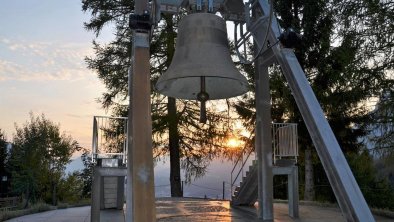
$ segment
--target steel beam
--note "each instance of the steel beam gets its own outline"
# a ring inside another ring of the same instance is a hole
[[[131,161],[132,167],[132,181],[127,183],[128,186],[132,184],[133,208],[132,213],[133,221],[138,222],[147,222],[156,221],[155,206],[154,177],[153,163],[152,140],[151,104],[150,99],[150,65],[149,60],[150,56],[149,51],[149,34],[135,32],[133,36],[134,41],[133,48],[134,61],[133,65],[132,86],[132,92],[131,117],[132,125],[132,142],[131,157],[128,161]]]
[[[269,85],[268,66],[265,65],[265,61],[263,57],[260,57],[256,63],[256,73],[255,77],[256,87],[256,93],[255,97],[256,101],[256,113],[255,148],[258,161],[258,202],[259,206],[258,211],[258,217],[264,221],[273,221],[273,186],[272,163],[271,115],[270,92]]]
[[[288,208],[289,216],[295,219],[299,217],[299,208],[298,179],[298,168],[297,164],[292,166],[277,166],[273,167],[273,175],[287,175],[288,187]]]
[[[326,173],[339,205],[347,221],[374,221],[372,214],[363,196],[333,132],[329,125],[309,83],[292,49],[282,49],[275,53],[277,59],[282,69],[284,75],[289,85],[301,114],[303,118]]]
[[[99,167],[95,166],[93,168],[93,174],[92,189],[92,193],[91,197],[92,201],[91,210],[91,222],[100,222],[100,207],[101,197],[100,199],[101,193],[101,188],[102,190],[101,184],[102,186],[101,179],[102,177],[100,176]]]
[[[127,194],[126,211],[126,221],[131,222],[149,222],[156,221],[154,182],[154,169],[153,162],[152,139],[151,105],[150,96],[151,91],[150,86],[150,65],[149,61],[150,57],[149,46],[149,33],[140,32],[133,30],[132,58],[133,58],[131,79],[129,81],[130,86],[129,91],[130,98],[128,123],[129,129],[128,138],[130,142],[128,149],[128,174],[126,190]],[[141,15],[148,10],[148,0],[135,0],[134,14]]]
[[[133,222],[133,192],[132,185],[133,165],[131,160],[133,159],[132,156],[133,139],[132,128],[132,109],[129,108],[127,124],[127,167],[126,188],[125,186],[126,192],[126,200],[125,217],[126,221]],[[133,67],[132,65],[129,67],[128,74],[128,85],[129,103],[129,107],[133,106],[132,105],[132,83]],[[133,64],[134,63],[134,59],[132,56],[131,63]]]

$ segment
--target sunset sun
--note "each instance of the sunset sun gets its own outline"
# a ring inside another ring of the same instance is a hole
[[[227,146],[230,148],[235,148],[240,146],[241,145],[241,141],[234,137],[230,137],[227,141]]]

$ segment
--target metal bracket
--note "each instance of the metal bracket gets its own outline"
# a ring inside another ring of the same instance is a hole
[[[150,19],[150,15],[148,11],[143,11],[145,12],[141,15],[135,14],[131,14],[129,18],[129,27],[133,30],[134,30],[138,32],[148,33],[151,29],[152,25],[152,23]]]
[[[135,48],[149,48],[150,43],[149,39],[149,35],[148,33],[140,32],[135,32],[135,34],[133,36],[133,44]]]

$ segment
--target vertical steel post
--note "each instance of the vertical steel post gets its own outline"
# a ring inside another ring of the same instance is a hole
[[[126,192],[126,201],[125,218],[127,222],[133,222],[133,203],[132,176],[133,172],[132,155],[132,142],[133,138],[132,131],[132,111],[131,107],[132,101],[132,80],[133,68],[134,67],[130,66],[128,72],[128,85],[129,103],[129,107],[127,123],[127,171],[126,188],[125,186]],[[133,56],[131,60],[131,61],[132,65],[134,62]]]
[[[261,62],[262,58],[259,58],[256,63],[256,72],[255,76],[256,90],[255,96],[256,102],[256,121],[255,144],[255,148],[258,161],[258,202],[259,206],[258,213],[258,217],[264,221],[273,221],[273,183],[272,162],[271,115],[270,95],[269,84],[268,67]]]
[[[131,155],[132,169],[133,220],[137,222],[150,222],[156,220],[155,207],[154,180],[152,142],[151,104],[150,99],[150,67],[149,60],[150,56],[149,51],[149,33],[139,33],[135,32],[133,36],[134,40],[133,47],[134,61],[133,65],[132,102],[131,111],[132,121],[132,135],[133,135]],[[144,43],[148,44],[148,47],[145,47]]]
[[[132,81],[132,85],[129,94],[131,101],[129,112],[128,124],[129,128],[129,138],[128,157],[128,164],[127,198],[128,204],[132,203],[132,206],[127,206],[126,211],[126,221],[143,222],[149,222],[156,221],[154,182],[153,157],[152,148],[152,132],[150,91],[150,65],[149,61],[150,57],[149,46],[149,33],[133,31],[132,57],[134,60],[132,66],[133,73],[131,77]],[[141,15],[148,10],[148,0],[135,0],[135,14]]]
[[[91,213],[91,222],[99,222],[100,220],[100,210],[101,194],[100,192],[102,188],[101,185],[101,177],[99,173],[98,166],[94,166],[93,169],[93,176],[92,191],[91,200],[92,198]]]
[[[298,187],[298,166],[292,166],[291,173],[287,175],[288,179],[288,202],[289,212],[289,216],[293,218],[298,218],[299,216],[299,209],[298,202],[299,204]]]

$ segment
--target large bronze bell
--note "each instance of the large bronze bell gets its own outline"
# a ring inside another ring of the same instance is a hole
[[[236,68],[230,57],[226,26],[225,21],[220,17],[216,15],[207,13],[197,13],[188,15],[180,21],[175,53],[171,64],[167,71],[158,80],[156,87],[159,92],[167,96],[181,99],[200,100],[202,107],[201,111],[205,111],[205,101],[219,99],[231,98],[242,94],[248,91],[248,84],[246,79]]]

